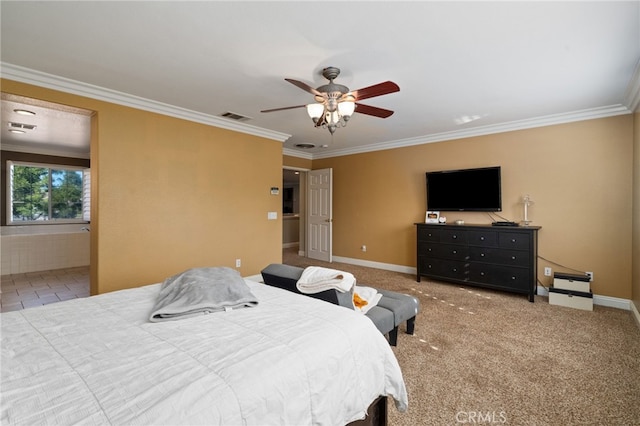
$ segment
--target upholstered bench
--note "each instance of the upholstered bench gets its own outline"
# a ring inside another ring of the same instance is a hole
[[[415,319],[419,311],[419,300],[412,296],[382,289],[376,289],[382,296],[377,306],[380,306],[394,312],[394,323],[395,327],[393,332],[395,335],[390,334],[390,341],[397,341],[397,336],[398,328],[402,323],[406,321],[406,333],[412,335],[414,334],[415,324]]]
[[[398,327],[402,322],[407,321],[407,333],[413,335],[416,315],[419,309],[419,303],[417,299],[410,296],[386,290],[376,290],[383,295],[379,302],[365,314],[375,325],[383,335],[388,335],[389,343],[393,346],[397,346],[397,337]],[[296,285],[304,270],[303,268],[281,264],[270,264],[261,271],[264,283],[296,293],[301,294]],[[316,298],[351,309],[354,309],[350,293],[342,293],[336,290],[327,290],[319,293],[304,295]]]

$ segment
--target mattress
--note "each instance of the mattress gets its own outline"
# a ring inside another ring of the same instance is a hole
[[[296,424],[341,425],[364,417],[367,407],[379,394],[392,397],[398,410],[405,411],[408,401],[400,367],[388,343],[366,316],[352,310],[245,279],[258,301],[257,306],[161,323],[149,323],[149,316],[160,288],[157,284],[29,309],[1,314],[1,424],[104,424],[125,425],[182,424],[235,425]]]

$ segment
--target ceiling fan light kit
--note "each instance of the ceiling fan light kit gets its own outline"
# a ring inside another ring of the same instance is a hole
[[[354,112],[361,113],[381,118],[386,118],[393,114],[393,111],[356,103],[360,100],[399,91],[398,85],[390,81],[385,82],[351,92],[346,86],[332,82],[340,73],[340,69],[336,67],[328,67],[323,70],[323,76],[329,80],[328,84],[321,86],[316,89],[301,81],[285,78],[285,80],[314,95],[315,103],[304,105],[264,110],[260,112],[271,112],[302,107],[306,107],[307,112],[316,127],[327,128],[332,135],[338,127],[345,127]]]

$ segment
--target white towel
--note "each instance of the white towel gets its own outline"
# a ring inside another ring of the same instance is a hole
[[[298,289],[301,293],[310,294],[316,293],[331,289],[334,289],[341,292],[349,292],[355,284],[355,278],[351,273],[322,267],[310,266],[305,268],[301,276],[296,285]]]
[[[376,292],[378,291],[374,288],[363,286],[359,286],[355,285],[354,288],[354,293],[367,302],[367,304],[359,308],[354,304],[354,309],[364,314],[365,314],[373,307],[377,305],[383,294]]]

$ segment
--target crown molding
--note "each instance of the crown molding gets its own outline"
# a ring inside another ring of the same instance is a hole
[[[194,111],[116,91],[54,75],[19,66],[4,62],[0,62],[0,76],[7,79],[60,91],[125,106],[199,123],[283,142],[287,140],[291,135],[254,126],[235,122],[219,117]]]
[[[295,150],[288,148],[283,148],[283,155],[291,156],[295,157],[300,158],[311,160],[312,160],[319,157],[315,157],[312,153]]]
[[[358,147],[346,148],[312,155],[312,159],[321,159],[391,149],[452,140],[527,129],[607,117],[628,114],[632,111],[626,106],[618,104],[599,108],[588,109],[567,113],[557,114],[491,125],[475,127],[466,129],[420,136],[406,139],[384,142]]]
[[[614,105],[503,123],[415,137],[401,140],[389,141],[358,147],[354,147],[315,153],[304,152],[288,148],[283,148],[284,155],[313,160],[391,149],[506,132],[607,117],[632,113],[640,108],[640,63],[639,61],[625,94],[625,104]],[[203,124],[283,142],[289,139],[291,135],[246,124],[233,122],[226,119],[147,99],[89,84],[42,72],[0,61],[0,76],[7,79],[130,107]]]

